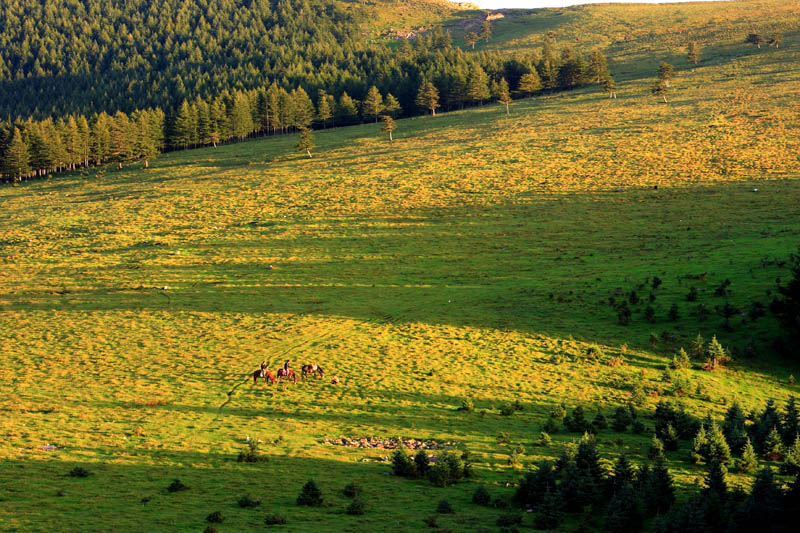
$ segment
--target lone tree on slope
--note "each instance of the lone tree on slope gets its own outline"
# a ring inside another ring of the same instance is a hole
[[[439,93],[433,83],[426,79],[424,79],[418,91],[416,99],[416,104],[420,107],[431,110],[431,116],[436,116],[435,108],[439,107]]]
[[[509,113],[509,106],[512,101],[509,91],[509,87],[507,82],[506,82],[505,78],[501,78],[498,87],[498,103],[505,105],[507,116]]]
[[[610,74],[604,81],[603,84],[604,90],[608,93],[610,98],[617,99],[617,87],[613,78]]]
[[[381,131],[388,133],[391,144],[393,141],[393,137],[392,133],[396,128],[396,124],[391,116],[386,115],[382,115],[381,119],[384,123],[383,128],[382,126]]]
[[[699,64],[699,47],[695,41],[690,41],[687,46],[687,60],[691,63],[695,65]]]
[[[468,32],[465,36],[465,40],[466,44],[470,45],[473,50],[474,50],[476,42],[480,39],[480,37],[477,33],[473,32]]]
[[[313,135],[311,130],[305,127],[300,129],[300,135],[298,143],[296,147],[298,152],[306,152],[309,158],[313,157],[310,151],[314,146],[313,141]]]
[[[666,96],[668,92],[669,88],[665,80],[659,79],[654,84],[651,89],[651,93],[658,96],[662,98],[665,103],[669,102],[668,101]]]
[[[492,31],[491,26],[491,22],[485,19],[482,23],[482,28],[480,36],[485,39],[486,42],[488,42],[490,37],[491,37]]]
[[[664,82],[666,87],[669,88],[670,86],[670,81],[673,76],[674,72],[674,67],[670,64],[666,62],[662,61],[659,65],[658,72],[658,79]]]

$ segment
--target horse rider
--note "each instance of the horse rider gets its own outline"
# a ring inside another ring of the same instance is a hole
[[[284,364],[284,367],[285,375],[289,376],[290,364],[289,366],[290,361],[291,360],[287,359]]]
[[[264,378],[265,376],[265,372],[267,368],[267,366],[266,361],[263,361],[260,366],[260,377]]]

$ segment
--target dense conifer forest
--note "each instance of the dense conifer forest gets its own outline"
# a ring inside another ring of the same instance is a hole
[[[208,0],[181,4],[168,0],[151,4],[136,0],[119,7],[97,0],[76,0],[66,5],[52,1],[17,0],[3,7],[0,23],[0,75],[7,90],[0,92],[0,112],[9,118],[0,127],[0,150],[4,180],[16,180],[84,166],[144,160],[166,149],[186,149],[250,137],[378,120],[378,116],[409,116],[439,109],[451,110],[538,92],[572,88],[589,83],[604,84],[611,78],[601,52],[583,53],[546,37],[540,51],[512,54],[467,52],[454,45],[449,33],[438,28],[393,48],[384,43],[368,43],[360,29],[358,17],[330,2],[307,0],[298,5],[289,2]],[[488,40],[492,28],[488,22],[481,35]],[[420,100],[424,88],[429,96]]]

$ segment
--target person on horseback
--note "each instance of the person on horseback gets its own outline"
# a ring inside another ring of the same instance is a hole
[[[289,366],[290,361],[291,360],[287,359],[284,364],[284,369],[285,375],[289,376],[290,364]]]
[[[262,377],[262,379],[265,375],[265,371],[267,367],[266,361],[263,361],[260,366],[260,377]]]

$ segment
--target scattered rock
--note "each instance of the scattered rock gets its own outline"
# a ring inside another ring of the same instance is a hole
[[[55,451],[59,448],[55,445],[51,445],[47,444],[49,445],[38,446],[38,449],[44,451]]]
[[[414,439],[384,439],[370,436],[359,438],[352,438],[342,437],[334,439],[325,439],[323,443],[339,446],[388,450],[395,450],[401,442],[403,447],[410,450],[429,450],[444,449],[455,445],[451,442],[444,442],[426,441]]]

